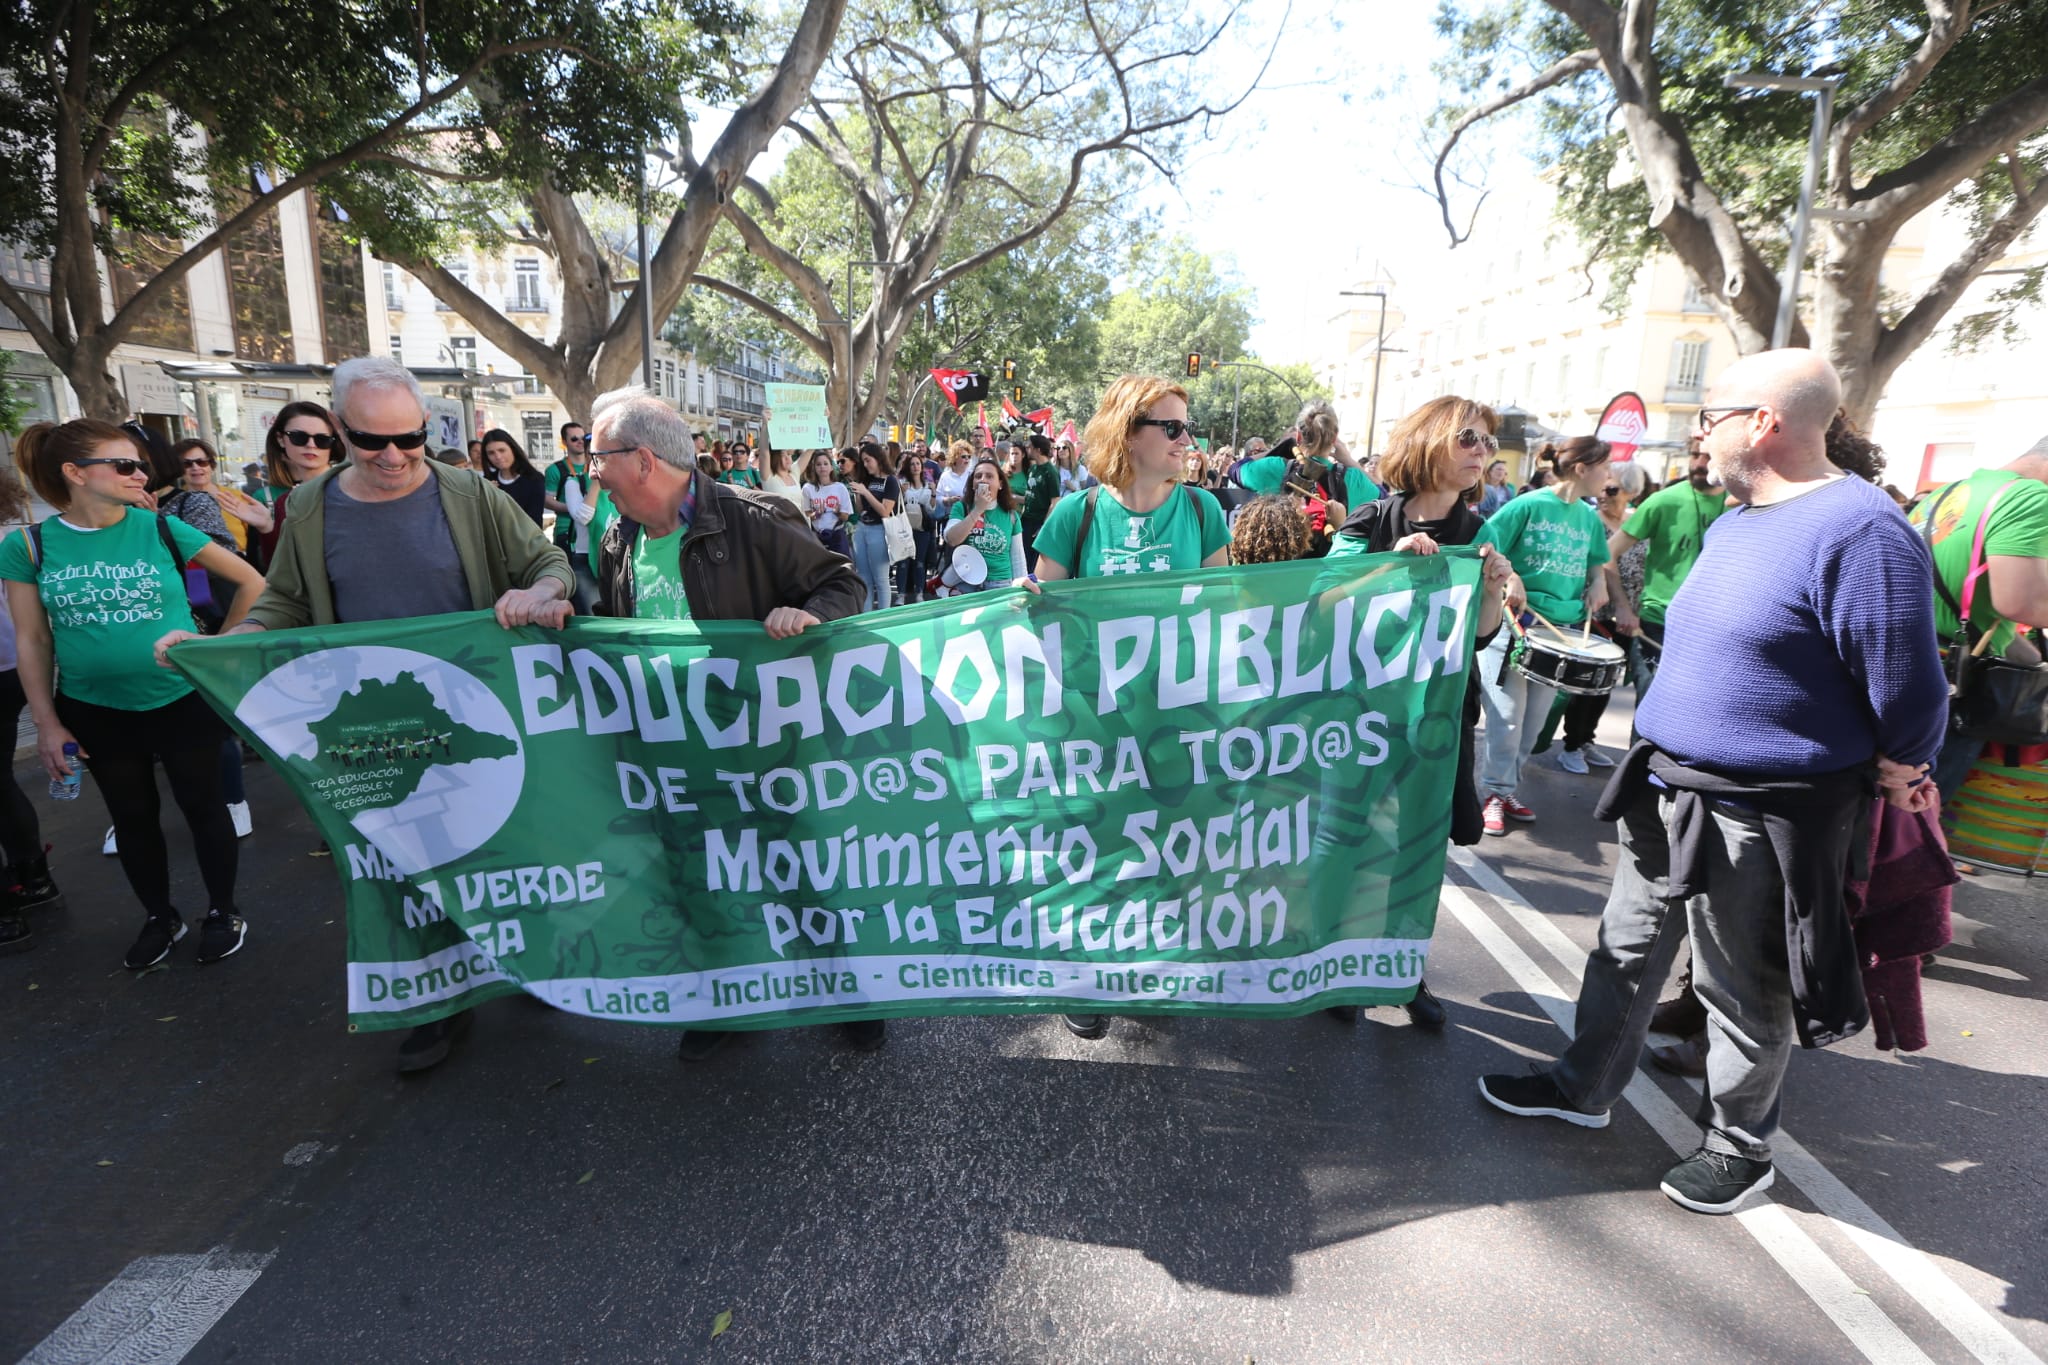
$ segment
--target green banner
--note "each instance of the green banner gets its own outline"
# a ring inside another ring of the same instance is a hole
[[[348,908],[350,1028],[410,1027],[519,988],[573,1013],[647,1023],[744,1028],[886,1016],[1100,1010],[1289,1016],[1327,1005],[1397,1003],[1413,996],[1433,929],[1471,652],[1478,559],[1460,551],[1084,581],[963,597],[839,621],[778,644],[754,624],[576,620],[566,631],[501,630],[488,613],[235,636],[179,646],[175,664],[296,789],[333,849]]]

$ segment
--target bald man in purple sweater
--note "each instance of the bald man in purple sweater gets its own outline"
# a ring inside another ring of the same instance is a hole
[[[1703,1213],[1728,1213],[1775,1177],[1769,1151],[1792,1042],[1818,1047],[1855,1034],[1869,1019],[1843,895],[1844,878],[1867,847],[1873,797],[1916,811],[1934,804],[1926,774],[1946,726],[1947,690],[1937,651],[1927,550],[1885,493],[1828,463],[1823,436],[1840,403],[1840,381],[1825,358],[1791,349],[1738,360],[1714,385],[1699,420],[1714,476],[1741,505],[1708,529],[1703,554],[1669,608],[1663,665],[1636,718],[1639,739],[1602,798],[1600,816],[1619,820],[1620,852],[1599,941],[1584,973],[1573,1042],[1546,1073],[1482,1077],[1481,1095],[1497,1109],[1599,1129],[1635,1070],[1659,992],[1688,935],[1693,942],[1694,986],[1708,1014],[1703,1144],[1660,1184],[1673,1202]]]

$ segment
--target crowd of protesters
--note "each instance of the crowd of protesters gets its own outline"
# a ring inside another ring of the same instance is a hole
[[[205,891],[197,960],[234,955],[250,927],[236,896],[236,838],[248,828],[240,745],[164,660],[190,637],[491,610],[502,625],[560,627],[573,615],[759,622],[777,640],[835,620],[959,593],[1284,560],[1477,547],[1482,562],[1475,644],[1452,783],[1451,839],[1466,845],[1536,820],[1521,775],[1561,730],[1555,765],[1570,774],[1613,768],[1601,815],[1622,824],[1623,856],[1578,1011],[1578,1037],[1552,1070],[1482,1082],[1497,1109],[1597,1128],[1633,1068],[1665,977],[1693,943],[1685,990],[1708,1094],[1705,1142],[1661,1186],[1685,1207],[1722,1213],[1770,1181],[1770,1136],[1789,1046],[1852,1033],[1866,1021],[1853,946],[1822,928],[1800,964],[1754,952],[1786,905],[1840,901],[1846,829],[1879,804],[1922,816],[1967,773],[1981,749],[1948,736],[1940,643],[1977,639],[2023,661],[2027,627],[2048,621],[2048,441],[2001,470],[1937,491],[1916,532],[1881,477],[1881,457],[1839,417],[1840,382],[1817,355],[1787,350],[1739,361],[1715,385],[1679,477],[1665,487],[1594,435],[1569,435],[1531,451],[1522,488],[1511,484],[1492,409],[1456,395],[1436,398],[1396,422],[1384,453],[1356,456],[1328,403],[1307,403],[1287,432],[1207,452],[1196,440],[1184,387],[1146,375],[1116,379],[1078,440],[1030,428],[981,442],[865,441],[844,449],[792,451],[692,434],[673,407],[639,389],[603,395],[543,468],[509,431],[489,429],[465,451],[430,451],[424,398],[409,371],[386,359],[351,359],[334,370],[331,405],[289,403],[266,433],[263,463],[232,488],[211,446],[85,419],[30,428],[16,445],[16,465],[55,515],[29,522],[23,488],[2,486],[0,709],[33,716],[41,766],[56,787],[89,770],[113,823],[107,837],[144,915],[127,967],[156,966],[189,931],[173,893],[155,779],[159,765],[190,834]],[[1594,744],[1610,691],[1558,687],[1523,665],[1536,629],[1611,641],[1636,694],[1635,743],[1624,757]],[[32,804],[12,779],[0,787],[0,840],[13,890],[0,918],[0,949],[30,946],[29,913],[60,900]],[[436,1066],[468,1025],[462,1015],[417,1028],[399,1048],[402,1071]],[[1973,603],[1938,614],[1934,597],[1972,577],[1971,538],[2006,562]],[[1422,982],[1408,1015],[1424,1030],[1444,1027],[1445,1007]],[[728,1036],[699,1028],[683,1035],[681,1056],[703,1058]],[[1075,1036],[1100,1039],[1113,1021],[1093,1013],[1064,1017]],[[846,1025],[854,1047],[881,1046],[881,1022]],[[1699,893],[1675,898],[1654,888],[1692,878]]]

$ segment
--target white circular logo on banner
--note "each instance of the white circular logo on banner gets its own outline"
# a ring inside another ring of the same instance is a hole
[[[360,646],[318,650],[275,668],[245,695],[235,713],[321,801],[339,811],[401,874],[412,877],[472,854],[500,832],[516,807],[523,788],[525,764],[521,736],[506,706],[475,676],[441,659],[398,647]]]

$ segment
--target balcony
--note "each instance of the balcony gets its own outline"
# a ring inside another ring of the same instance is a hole
[[[507,315],[522,314],[545,314],[550,311],[548,303],[544,299],[534,296],[516,296],[505,301],[503,310]]]

